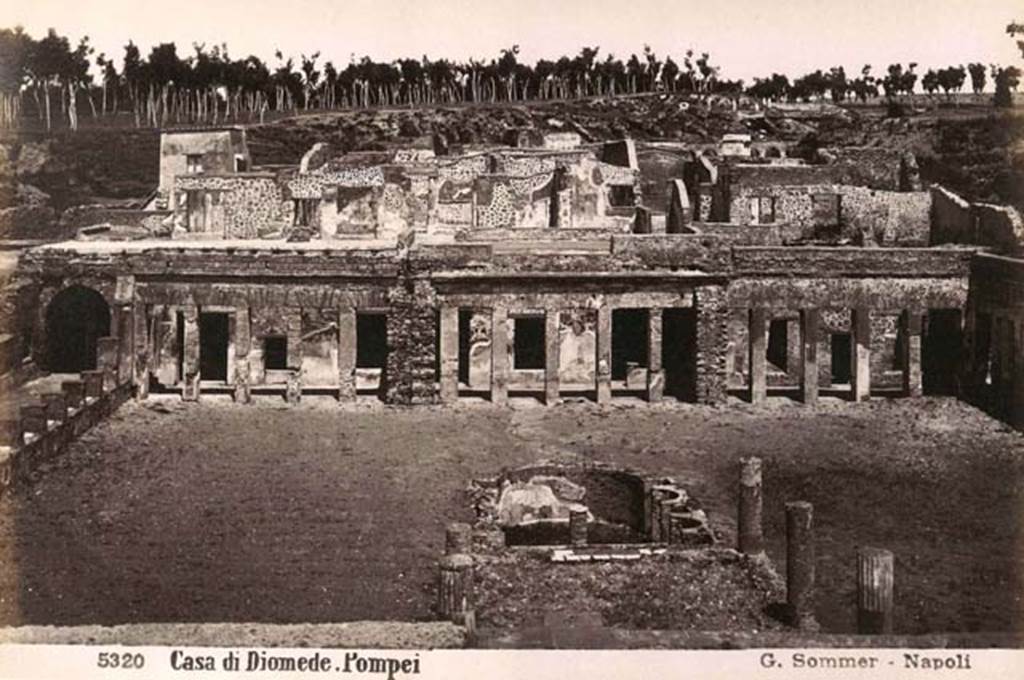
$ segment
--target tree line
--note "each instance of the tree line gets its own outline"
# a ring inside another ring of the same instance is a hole
[[[562,99],[658,92],[745,94],[765,101],[866,100],[884,95],[890,99],[913,92],[918,82],[917,64],[891,64],[884,75],[875,77],[867,64],[858,76],[849,78],[842,67],[816,71],[792,80],[777,73],[744,86],[743,80],[726,80],[707,54],[687,50],[678,61],[669,56],[659,57],[648,45],[624,61],[609,53],[600,59],[600,47],[583,47],[578,54],[528,64],[520,61],[518,45],[503,49],[492,60],[404,59],[380,63],[368,57],[353,59],[342,69],[316,52],[295,58],[275,52],[276,63],[268,64],[255,55],[232,59],[226,45],[193,44],[190,53],[181,56],[175,43],[156,44],[145,57],[133,41],[124,46],[120,71],[113,57],[95,51],[86,36],[75,45],[52,29],[36,40],[19,27],[0,30],[0,126],[15,127],[23,117],[35,117],[50,130],[59,119],[75,130],[82,112],[96,117],[128,112],[137,126],[263,120],[265,113],[301,110]],[[1021,76],[1018,68],[976,63],[927,71],[919,81],[925,92],[961,92],[969,73],[973,92],[982,92],[989,75],[998,89],[1015,89]],[[1024,34],[1024,26],[1012,24],[1006,28],[1009,35]]]

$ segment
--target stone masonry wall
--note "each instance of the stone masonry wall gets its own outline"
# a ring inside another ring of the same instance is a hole
[[[187,200],[184,192],[197,191],[219,194],[219,208],[208,215],[206,232],[218,233],[229,239],[255,239],[264,234],[283,230],[290,222],[290,216],[286,212],[281,188],[273,175],[262,174],[231,176],[180,176],[176,178],[174,188],[179,197],[175,202],[175,222],[177,226],[187,229]]]
[[[386,401],[393,404],[406,405],[434,403],[437,399],[437,360],[436,356],[437,336],[437,321],[436,302],[433,289],[427,281],[413,279],[406,273],[388,293],[389,307],[387,319],[388,353],[384,379],[384,392]]]
[[[695,304],[697,316],[696,379],[696,398],[699,403],[725,403],[726,393],[728,381],[727,364],[729,311],[726,287],[721,285],[706,285],[698,288],[695,293]]]

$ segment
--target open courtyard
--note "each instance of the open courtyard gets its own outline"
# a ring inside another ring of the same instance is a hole
[[[825,397],[815,410],[775,397],[756,408],[731,398],[729,407],[567,404],[547,409],[513,397],[510,410],[479,404],[403,410],[363,401],[343,408],[332,398],[307,397],[292,407],[275,397],[257,397],[252,405],[235,404],[226,396],[210,396],[195,404],[156,395],[146,402],[130,402],[35,473],[35,480],[0,499],[0,625],[153,622],[321,622],[375,619],[430,620],[436,566],[447,521],[472,519],[464,490],[472,478],[494,475],[499,469],[547,459],[603,461],[674,476],[702,502],[725,547],[735,545],[738,459],[754,455],[764,458],[765,518],[769,557],[785,572],[784,502],[804,499],[815,505],[818,589],[814,612],[826,632],[855,630],[855,549],[862,544],[892,549],[896,555],[895,628],[900,633],[1024,630],[1021,520],[1024,507],[1024,437],[954,398],[873,401],[856,404]]]

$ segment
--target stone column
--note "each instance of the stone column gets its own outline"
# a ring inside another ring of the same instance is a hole
[[[439,362],[440,373],[439,377],[440,397],[442,403],[452,403],[458,400],[459,337],[459,307],[445,305],[440,308],[439,326],[439,349],[440,353]]]
[[[355,377],[356,365],[356,347],[357,333],[356,312],[353,307],[346,307],[339,310],[338,325],[338,377],[339,381],[338,396],[339,401],[354,401],[356,397],[356,381]]]
[[[860,547],[857,553],[857,631],[861,635],[893,634],[893,587],[894,557],[891,551],[869,547]]]
[[[611,399],[612,330],[612,308],[603,304],[597,310],[597,321],[595,329],[596,337],[596,349],[597,353],[595,377],[596,387],[596,399],[598,404],[608,404]]]
[[[467,616],[472,616],[474,604],[474,561],[471,555],[471,531],[467,524],[452,523],[448,528],[446,535],[446,554],[440,559],[437,595],[437,612],[442,620],[449,620],[459,624],[464,623]]]
[[[819,392],[819,379],[818,352],[820,328],[820,309],[806,309],[800,311],[800,334],[802,363],[801,380],[801,390],[803,402],[808,405],[817,404]]]
[[[552,405],[558,403],[560,399],[560,311],[556,309],[547,309],[545,313],[545,404]]]
[[[183,400],[190,401],[198,401],[200,397],[199,380],[200,382],[199,367],[200,339],[199,334],[198,310],[195,305],[188,305],[183,308],[184,328],[183,358],[182,395]]]
[[[763,526],[762,512],[763,508],[762,483],[762,462],[760,458],[751,457],[745,459],[741,459],[740,484],[738,511],[737,547],[740,552],[747,554],[755,554],[764,552]]]
[[[813,533],[813,506],[807,502],[791,502],[785,504],[787,547],[787,564],[786,571],[787,593],[787,602],[791,623],[800,628],[809,628],[813,619],[813,601],[815,585],[815,549]]]
[[[903,327],[904,333],[904,362],[903,385],[905,394],[910,397],[918,397],[922,395],[922,371],[921,367],[922,327],[922,314],[920,310],[910,309],[904,311]]]
[[[648,311],[649,316],[648,323],[648,365],[647,396],[649,402],[657,402],[662,400],[664,393],[664,385],[665,379],[662,361],[663,313],[662,308],[653,308]]]
[[[492,309],[491,358],[492,365],[491,376],[491,402],[498,405],[507,405],[508,397],[509,363],[508,340],[508,310],[504,307],[496,306]]]
[[[765,402],[767,395],[766,323],[766,310],[759,308],[752,308],[749,312],[748,351],[749,349],[748,366],[749,376],[748,385],[750,402],[756,404]]]
[[[854,401],[864,401],[870,398],[870,373],[871,341],[870,310],[866,308],[857,308],[852,310],[851,320],[852,340],[852,369],[851,373],[852,393]]]

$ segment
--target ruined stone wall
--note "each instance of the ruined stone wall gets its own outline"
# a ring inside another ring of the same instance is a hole
[[[1024,241],[1024,221],[1014,207],[979,203],[972,204],[941,186],[934,186],[931,190],[933,201],[930,243],[936,245],[948,243],[969,244],[993,248],[1007,252],[1016,251]]]
[[[1006,251],[1016,250],[1024,241],[1024,221],[1018,211],[1010,206],[1005,206],[979,203],[972,206],[977,222],[977,231],[979,244],[989,246]]]
[[[489,176],[477,178],[473,185],[476,209],[473,228],[484,229],[544,228],[550,226],[551,218],[550,211],[552,194],[555,189],[551,173],[542,173],[527,177]]]
[[[964,397],[1020,430],[1024,430],[1024,259],[982,253],[973,261],[971,275],[971,293],[964,325],[964,357],[961,375],[961,389]]]
[[[689,175],[688,166],[694,163],[692,153],[681,149],[670,149],[641,147],[636,155],[641,177],[640,182],[644,206],[657,213],[667,212],[671,194],[669,186],[672,180],[682,179]]]
[[[905,153],[897,149],[878,147],[830,147],[819,151],[819,158],[825,161],[833,182],[839,184],[849,184],[874,189],[892,191],[911,190],[915,187],[905,186],[901,179],[904,173]]]
[[[970,203],[942,186],[936,185],[931,187],[932,201],[930,244],[935,245],[950,243],[972,244],[977,241],[976,220],[972,214]]]
[[[205,217],[206,226],[204,233],[230,239],[255,239],[267,234],[284,231],[290,224],[289,204],[284,199],[281,186],[273,175],[258,173],[244,175],[208,176],[181,176],[176,179],[174,189],[177,196],[175,203],[175,233],[186,237],[189,233],[187,192],[195,191],[207,193],[211,198]]]
[[[927,192],[904,192],[882,191],[847,185],[814,184],[795,186],[732,186],[729,213],[730,222],[744,225],[753,223],[752,201],[770,197],[774,207],[774,223],[801,226],[804,238],[830,238],[849,241],[859,245],[900,245],[915,246],[928,244],[931,218],[931,195]],[[837,210],[822,211],[816,197],[838,196]]]
[[[433,403],[437,398],[437,310],[434,290],[428,281],[404,278],[396,285],[391,287],[388,294],[389,310],[387,321],[388,355],[384,378],[386,399],[389,403],[407,405]]]

